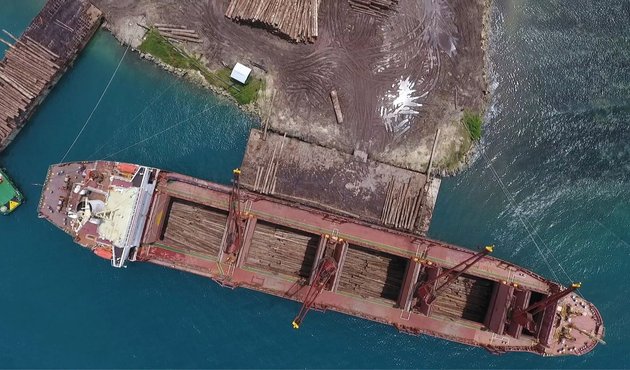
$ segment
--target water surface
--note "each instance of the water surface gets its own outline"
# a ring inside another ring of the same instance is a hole
[[[427,337],[413,337],[398,333],[393,328],[334,313],[311,312],[299,332],[289,325],[300,305],[255,292],[223,289],[207,279],[147,264],[133,264],[121,271],[73,244],[72,239],[36,217],[36,204],[48,164],[61,160],[93,109],[125,51],[109,34],[100,30],[71,70],[61,81],[17,139],[0,158],[30,201],[14,214],[0,220],[3,254],[0,264],[0,366],[9,367],[435,367],[459,368],[620,367],[629,364],[627,345],[630,317],[627,307],[630,205],[629,201],[630,123],[630,40],[629,1],[496,1],[493,11],[491,54],[493,95],[482,153],[461,176],[443,181],[430,236],[472,248],[491,242],[497,244],[496,255],[565,282],[580,280],[584,283],[583,294],[600,308],[607,327],[607,346],[599,346],[591,354],[577,358],[543,358],[526,354],[490,355],[486,351]],[[226,183],[232,169],[241,162],[249,128],[257,123],[231,105],[164,72],[128,52],[109,89],[66,160],[105,158],[141,163]],[[20,34],[43,4],[42,0],[3,3],[0,26]]]

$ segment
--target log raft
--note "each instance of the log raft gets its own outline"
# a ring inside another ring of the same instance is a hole
[[[14,138],[40,103],[73,62],[77,55],[84,47],[98,28],[102,19],[102,12],[85,0],[49,0],[20,38],[5,30],[0,36],[0,42],[8,47],[3,60],[0,63],[0,151],[4,150]]]
[[[318,12],[320,0],[231,0],[224,16],[233,20],[253,24],[262,25],[286,37],[295,42],[314,42],[318,35]]]

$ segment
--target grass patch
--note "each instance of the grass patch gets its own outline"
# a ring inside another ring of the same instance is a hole
[[[177,68],[195,70],[199,71],[210,84],[225,90],[236,99],[239,104],[246,105],[256,100],[259,90],[264,88],[264,80],[253,77],[250,77],[244,85],[230,79],[231,68],[223,68],[215,72],[209,70],[197,59],[189,55],[175,46],[160,34],[156,29],[152,28],[147,33],[142,43],[139,48],[141,52],[150,54],[159,59],[163,62]]]
[[[468,111],[465,111],[462,120],[462,122],[466,128],[470,136],[473,141],[477,141],[481,138],[482,132],[482,120],[479,114]]]
[[[150,54],[158,58],[165,63],[177,68],[188,69],[197,69],[196,64],[197,61],[193,58],[182,52],[169,42],[169,41],[159,34],[157,30],[152,28],[147,33],[144,40],[139,48],[141,52]]]

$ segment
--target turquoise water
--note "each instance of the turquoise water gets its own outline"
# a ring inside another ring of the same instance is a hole
[[[0,367],[281,367],[618,367],[630,364],[626,341],[629,328],[627,270],[630,236],[629,172],[630,147],[630,77],[627,70],[630,61],[629,8],[628,1],[495,1],[491,52],[493,96],[482,152],[469,169],[456,178],[444,180],[430,233],[433,237],[471,247],[490,242],[497,243],[497,255],[568,283],[569,278],[583,281],[582,294],[597,304],[606,322],[608,344],[583,357],[546,359],[526,354],[494,356],[480,350],[432,338],[405,336],[386,326],[332,313],[311,312],[303,329],[296,331],[289,325],[299,305],[251,291],[222,289],[210,280],[147,264],[133,264],[121,271],[73,244],[70,238],[36,217],[36,204],[48,164],[60,161],[87,119],[125,50],[108,33],[100,31],[10,148],[0,158],[30,201],[9,217],[0,220],[3,254],[0,264]],[[231,105],[164,72],[129,52],[90,122],[66,159],[71,160],[102,157],[147,164],[222,182],[229,181],[230,170],[240,163],[249,128],[258,124]],[[19,34],[44,3],[39,0],[2,4],[0,27]],[[535,232],[535,245],[522,223]],[[491,167],[506,186],[502,191]]]

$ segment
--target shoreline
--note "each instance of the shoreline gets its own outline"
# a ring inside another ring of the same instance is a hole
[[[209,83],[199,71],[177,68],[170,65],[149,54],[144,53],[125,39],[123,27],[110,21],[106,15],[102,27],[113,36],[122,45],[127,45],[142,58],[151,61],[164,70],[184,79],[196,85],[207,89],[213,92],[215,96],[224,98],[237,106],[240,110],[254,118],[260,123],[261,127],[265,125],[265,121],[273,121],[270,116],[273,107],[274,84],[272,76],[267,73],[259,73],[258,77],[265,82],[265,86],[259,93],[257,100],[247,105],[240,104],[225,90]],[[482,127],[486,124],[485,120],[490,102],[489,81],[489,61],[488,52],[493,0],[484,0],[480,39],[483,63],[481,74],[483,79],[482,88],[482,103],[478,113],[483,120]],[[469,147],[463,155],[457,154],[458,148],[451,149],[446,157],[455,155],[460,158],[456,162],[454,169],[437,166],[432,171],[436,176],[445,177],[455,176],[469,167],[476,156],[483,136],[479,141],[472,141]],[[413,165],[402,163],[394,159],[386,158],[381,155],[369,155],[372,159],[401,168],[407,169],[422,173],[427,172]],[[307,131],[305,135],[290,132],[286,135],[316,145],[352,154],[346,150],[320,142],[309,136]],[[204,54],[197,51],[192,51],[188,45],[181,44],[177,46],[190,55],[200,55],[204,66],[212,71],[208,66],[222,63],[220,59],[209,61]],[[283,127],[274,127],[273,122],[269,122],[268,130],[279,133]],[[456,107],[460,117],[464,109],[463,107]],[[303,128],[308,125],[300,120]],[[458,124],[463,125],[461,118]],[[414,155],[409,153],[410,158]]]
[[[140,59],[144,59],[153,63],[163,70],[187,81],[197,86],[211,91],[217,98],[224,99],[237,106],[243,112],[261,121],[262,119],[262,106],[258,103],[258,99],[251,104],[243,105],[239,103],[226,91],[209,83],[201,74],[199,71],[174,67],[162,61],[158,58],[148,53],[144,53],[123,39],[110,25],[111,24],[107,19],[102,23],[102,28],[114,37],[121,46],[128,46],[132,52],[136,53]],[[180,48],[189,53],[185,46],[179,45]],[[264,89],[260,93],[266,93]],[[264,77],[266,83],[268,78]]]

